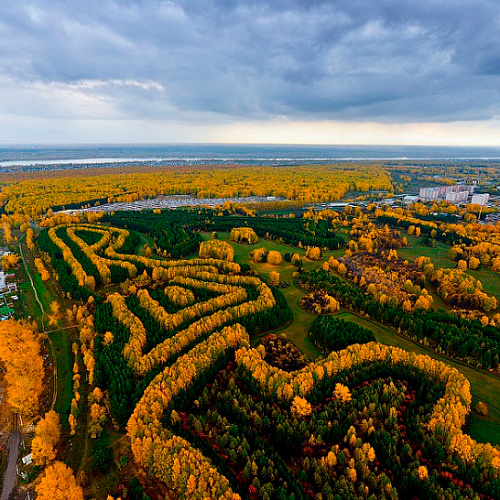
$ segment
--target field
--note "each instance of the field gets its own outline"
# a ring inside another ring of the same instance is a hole
[[[420,256],[428,256],[434,264],[436,268],[447,268],[456,266],[456,262],[448,258],[449,246],[437,241],[435,247],[431,247],[425,246],[420,243],[421,238],[419,238],[412,236],[407,236],[408,240],[409,246],[405,248],[399,249],[398,254],[403,258],[414,260],[416,258]]]

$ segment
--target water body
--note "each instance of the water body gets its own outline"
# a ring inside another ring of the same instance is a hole
[[[0,146],[0,170],[8,170],[12,167],[20,167],[27,170],[54,166],[58,168],[82,168],[100,165],[153,165],[222,164],[278,165],[295,165],[305,163],[318,163],[372,161],[412,161],[471,161],[500,162],[500,147],[448,147],[426,146],[351,146],[269,145],[199,144],[125,145],[48,145]]]

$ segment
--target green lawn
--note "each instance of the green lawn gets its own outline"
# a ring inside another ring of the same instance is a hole
[[[449,246],[436,240],[436,247],[428,247],[420,244],[420,239],[412,236],[407,236],[409,247],[398,249],[398,255],[404,259],[413,260],[420,256],[426,256],[430,258],[436,268],[452,268],[456,267],[456,262],[448,258],[448,252],[450,248]]]
[[[436,242],[436,247],[433,248],[424,246],[420,244],[420,238],[410,236],[408,239],[410,246],[398,250],[398,255],[402,258],[412,260],[419,256],[426,256],[430,258],[436,268],[456,268],[456,262],[448,258],[447,254],[450,247],[440,242]],[[486,268],[482,268],[478,270],[467,270],[473,277],[481,281],[485,292],[496,297],[500,300],[500,275],[492,270]],[[430,291],[431,286],[427,287]],[[436,298],[435,294],[432,295]]]
[[[153,245],[153,241],[152,238],[147,235],[143,234],[145,233],[136,232],[140,239],[134,251],[136,255],[140,255],[143,256],[145,255],[145,246],[147,245],[152,249]],[[152,254],[152,258],[156,257],[154,256],[156,255]]]
[[[61,421],[64,428],[68,427],[67,419],[69,415],[71,400],[73,396],[72,389],[72,363],[73,357],[71,349],[71,342],[68,330],[60,330],[48,333],[52,343],[57,365],[57,397],[54,410],[59,413],[61,417]]]
[[[482,282],[484,292],[496,296],[500,303],[500,275],[492,270],[486,268],[482,268],[477,270],[468,270],[467,272],[471,274],[475,278]]]
[[[309,328],[315,316],[302,310],[297,304],[304,293],[293,285],[292,275],[298,268],[284,261],[279,266],[274,266],[267,263],[254,263],[250,258],[250,253],[253,249],[263,247],[269,250],[279,250],[283,256],[286,253],[298,253],[303,260],[303,265],[304,269],[308,270],[316,268],[322,261],[316,262],[312,262],[305,258],[305,250],[281,244],[268,240],[260,239],[258,243],[253,245],[248,245],[231,242],[234,248],[235,254],[235,261],[241,264],[247,263],[260,274],[267,281],[270,271],[276,271],[280,273],[280,278],[291,285],[287,288],[280,289],[286,299],[294,315],[294,319],[291,324],[275,330],[274,333],[283,334],[293,343],[302,350],[305,355],[310,359],[314,359],[322,353],[312,344],[308,338],[308,334]],[[218,237],[222,240],[229,241],[229,235],[226,233],[220,233]],[[342,251],[324,253],[323,258],[327,258],[334,253],[344,252]]]
[[[33,282],[39,298],[45,310],[48,311],[51,303],[53,299],[50,293],[47,289],[39,274],[35,273],[32,273]]]

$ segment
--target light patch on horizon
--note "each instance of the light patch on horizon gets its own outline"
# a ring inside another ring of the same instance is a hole
[[[498,139],[500,135],[500,120],[481,122],[394,124],[335,122],[290,122],[282,120],[261,123],[249,122],[229,123],[214,125],[203,123],[168,122],[157,120],[99,120],[93,119],[56,121],[42,117],[31,119],[29,125],[23,117],[0,114],[0,136],[3,144],[27,143],[194,143],[275,144],[364,145],[493,146],[499,146]],[[25,141],[17,140],[22,132]]]
[[[261,123],[245,123],[216,127],[208,131],[205,142],[252,143],[262,143],[336,145],[376,145],[380,144],[393,145],[427,145],[438,146],[442,145],[457,146],[465,145],[474,146],[498,146],[500,134],[500,119],[483,122],[426,123],[410,124],[382,124],[369,122],[365,123],[336,122],[292,123],[285,122]]]

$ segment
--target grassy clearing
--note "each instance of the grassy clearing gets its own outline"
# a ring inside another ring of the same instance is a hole
[[[235,243],[229,239],[229,233],[218,232],[218,239],[229,242],[234,247],[235,253],[235,261],[239,263],[246,263],[253,264],[249,255],[253,249],[262,247],[268,250],[279,250],[283,256],[286,252],[291,254],[295,253],[299,254],[304,261],[304,264],[313,264],[313,267],[318,264],[305,259],[306,252],[305,248],[300,248],[283,243],[279,243],[269,239],[259,238],[258,242],[252,245]],[[339,257],[344,255],[346,249],[340,249],[338,250],[329,250],[322,253],[322,258],[319,262],[323,260],[327,260],[330,256]],[[200,233],[204,241],[212,238],[212,233]],[[343,237],[347,237],[344,233]]]
[[[25,257],[25,260],[21,268],[21,275],[24,282],[19,285],[22,296],[21,301],[23,305],[22,313],[22,317],[29,317],[37,321],[38,325],[42,324],[43,311],[41,309],[39,304],[36,299],[35,289],[43,306],[48,307],[44,300],[50,302],[51,300],[50,293],[47,298],[45,287],[38,274],[34,272],[31,259]],[[34,289],[31,285],[28,273],[30,274],[33,279]],[[23,248],[25,256],[27,251],[23,241],[24,248]]]
[[[298,253],[303,260],[303,265],[304,269],[309,270],[316,268],[319,262],[312,262],[305,258],[305,250],[281,244],[268,240],[260,239],[258,243],[254,245],[247,245],[231,242],[234,248],[235,254],[235,261],[241,264],[247,263],[261,275],[266,281],[271,271],[276,271],[280,273],[280,278],[291,285],[287,288],[280,289],[286,299],[294,315],[294,319],[291,324],[275,330],[273,333],[284,334],[293,343],[302,350],[307,357],[312,360],[319,356],[321,353],[311,342],[308,337],[309,328],[315,316],[302,310],[299,306],[298,303],[304,293],[293,285],[292,275],[298,268],[284,261],[278,266],[274,266],[267,263],[254,263],[250,258],[250,253],[253,249],[263,247],[269,250],[279,250],[283,256],[284,253]],[[228,233],[219,233],[220,240],[228,241],[229,237]],[[326,252],[323,256],[327,258],[334,252]]]
[[[283,334],[293,343],[302,350],[308,359],[313,360],[321,355],[321,351],[316,348],[309,339],[308,333],[311,325],[316,315],[303,311],[298,304],[304,293],[292,285],[285,289],[281,289],[294,315],[294,319],[291,324],[278,329],[272,333]]]
[[[404,248],[398,249],[398,255],[402,258],[412,260],[420,256],[426,256],[430,258],[436,268],[452,268],[456,267],[456,262],[448,258],[448,252],[450,248],[449,246],[436,240],[436,247],[428,247],[421,244],[420,239],[412,236],[407,236],[409,246]]]
[[[144,256],[145,254],[145,248],[147,244],[151,249],[153,246],[153,239],[147,235],[143,233],[138,232],[134,232],[139,236],[140,239],[139,242],[134,250],[135,254],[138,255]]]
[[[25,281],[24,283],[20,283],[19,287],[20,295],[20,319],[36,319],[38,324],[42,314],[38,304],[35,299],[33,290],[29,281]]]
[[[500,275],[492,270],[486,268],[482,268],[477,270],[468,270],[467,272],[471,274],[475,278],[482,282],[484,292],[495,296],[500,302]]]
[[[32,276],[34,285],[37,292],[39,298],[45,310],[48,311],[51,303],[53,299],[50,293],[47,289],[39,274],[33,273]]]
[[[420,239],[411,236],[407,238],[411,246],[398,250],[398,255],[405,259],[413,260],[419,256],[426,256],[430,258],[436,268],[456,268],[456,262],[448,258],[447,254],[450,247],[440,242],[436,242],[436,247],[433,248],[424,246],[420,243]],[[473,277],[481,281],[485,292],[496,297],[500,300],[500,275],[489,269],[485,268],[477,270],[467,270]],[[442,307],[439,303],[442,300],[436,301],[436,296],[434,292],[435,305]],[[428,289],[431,293],[433,287],[429,284]]]
[[[57,364],[57,397],[54,409],[60,414],[63,427],[66,428],[68,424],[67,420],[69,415],[72,396],[72,375],[73,377],[72,367],[73,357],[71,349],[71,345],[72,341],[71,336],[68,330],[59,330],[47,334],[51,340],[54,349],[55,361]]]

